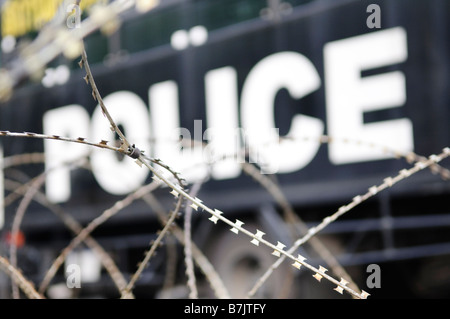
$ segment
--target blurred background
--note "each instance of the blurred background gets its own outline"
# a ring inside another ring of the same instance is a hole
[[[372,187],[386,183],[385,179],[450,146],[449,109],[450,3],[445,0],[167,0],[139,1],[117,14],[106,10],[120,1],[93,1],[1,0],[1,79],[0,131],[31,132],[85,139],[95,142],[117,140],[103,116],[80,67],[80,43],[62,33],[68,30],[84,37],[85,50],[99,91],[124,134],[150,157],[159,158],[184,176],[190,188],[201,186],[196,196],[231,220],[240,219],[249,231],[264,230],[264,239],[291,247],[296,239]],[[338,280],[341,274],[376,299],[399,298],[447,298],[450,294],[450,259],[449,162],[445,160],[376,193],[329,225],[297,251],[314,267],[324,266]],[[84,226],[140,187],[151,182],[151,175],[128,159],[107,151],[59,141],[1,136],[3,208],[0,220],[0,255],[11,258],[11,246],[17,247],[17,266],[38,288],[51,264],[74,236],[60,217],[66,214]],[[232,297],[243,297],[276,259],[266,247],[252,245],[248,237],[230,232],[227,224],[210,222],[207,212],[193,212],[191,220],[191,240],[210,260]],[[124,278],[128,280],[162,227],[158,219],[174,208],[174,198],[165,187],[135,201],[99,226],[92,235],[117,265]],[[72,250],[44,293],[49,298],[118,298],[121,294],[102,265],[100,257],[83,244]],[[163,238],[163,244],[132,290],[136,298],[187,298],[189,293],[183,247],[175,231]],[[333,291],[334,285],[323,280],[319,284],[308,269],[297,270],[287,260],[253,296],[260,298],[351,298]],[[194,268],[200,297],[216,297],[200,269]],[[81,287],[68,287],[68,266],[74,264],[81,266]],[[10,277],[0,272],[0,298],[12,298]],[[184,205],[176,224],[183,230],[188,205]],[[267,146],[265,139],[281,141],[278,149]],[[12,233],[13,223],[20,223],[20,233]],[[204,155],[207,144],[215,158]],[[86,160],[80,165],[73,164],[81,158]]]

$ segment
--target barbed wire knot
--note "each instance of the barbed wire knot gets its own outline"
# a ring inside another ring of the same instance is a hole
[[[133,144],[133,145],[128,148],[128,154],[131,158],[136,159],[137,159],[142,155],[143,151],[142,151]]]

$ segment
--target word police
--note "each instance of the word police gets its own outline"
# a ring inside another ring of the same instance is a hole
[[[265,57],[253,66],[243,84],[240,99],[238,95],[236,68],[229,66],[211,70],[204,75],[205,86],[206,130],[202,131],[202,122],[198,122],[193,135],[194,140],[207,142],[197,147],[183,148],[180,144],[180,136],[189,141],[192,133],[180,127],[178,84],[174,80],[152,84],[148,90],[148,106],[135,92],[125,91],[114,92],[105,97],[104,101],[117,124],[123,127],[130,141],[150,156],[161,159],[191,182],[211,172],[213,178],[219,180],[236,178],[241,174],[240,158],[229,154],[239,154],[242,149],[250,150],[250,159],[264,169],[265,173],[292,173],[304,168],[315,158],[320,145],[320,138],[326,133],[335,140],[356,139],[401,152],[413,151],[413,129],[411,120],[406,117],[375,122],[364,123],[362,115],[366,112],[404,106],[406,102],[406,82],[403,72],[397,71],[362,77],[361,71],[402,63],[408,59],[406,30],[401,27],[396,27],[326,43],[324,47],[324,75],[326,120],[301,114],[293,115],[286,139],[281,139],[275,126],[274,102],[276,94],[282,89],[288,90],[291,97],[298,100],[319,89],[322,81],[315,67],[309,59],[300,53],[291,51],[278,52]],[[142,185],[148,177],[149,171],[141,168],[128,158],[121,159],[112,152],[71,143],[44,141],[47,175],[46,192],[52,202],[66,202],[71,196],[70,169],[62,164],[89,155],[93,173],[100,186],[107,192],[117,195],[127,194]],[[107,140],[114,141],[115,137],[98,106],[91,117],[82,105],[72,104],[47,111],[44,115],[43,122],[44,133],[72,137],[86,137],[93,141]],[[335,165],[384,159],[390,156],[376,148],[353,144],[336,142],[328,144],[328,154],[330,162]],[[212,165],[210,171],[206,164]]]

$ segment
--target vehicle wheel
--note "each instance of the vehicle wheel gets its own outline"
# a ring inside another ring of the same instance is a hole
[[[257,246],[251,243],[249,237],[241,234],[237,235],[227,230],[223,230],[214,235],[214,242],[210,244],[207,250],[207,255],[213,265],[227,288],[232,298],[245,298],[258,280],[271,266],[276,261],[277,257],[271,255],[272,250],[263,245]],[[295,269],[290,265],[288,261],[284,261],[272,274],[262,287],[259,288],[253,297],[273,299],[278,298],[287,298],[292,296],[293,281],[295,274]],[[256,227],[252,227],[247,224],[247,229],[256,229]]]

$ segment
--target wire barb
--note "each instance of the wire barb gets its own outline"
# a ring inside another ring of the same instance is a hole
[[[272,255],[276,256],[277,257],[281,257],[281,254],[279,250],[282,250],[287,246],[282,243],[278,241],[277,244],[276,248],[278,248],[278,250],[276,249],[274,249],[273,253],[272,251]]]
[[[240,233],[239,232],[239,229],[237,228],[241,228],[241,226],[245,223],[239,220],[237,218],[233,228],[229,229],[236,234]]]
[[[251,241],[251,243],[257,246],[259,246],[259,243],[262,238],[263,235],[265,235],[265,233],[259,230],[258,229],[255,235],[256,238],[253,238]]]
[[[128,154],[131,158],[136,159],[137,159],[142,155],[143,151],[142,151],[133,144],[128,149]],[[114,131],[114,128],[113,129]]]
[[[329,269],[324,268],[323,266],[319,266],[319,272],[318,272],[312,276],[316,279],[316,280],[320,282],[323,277],[322,273],[323,274]]]
[[[299,254],[298,253],[298,257],[297,258],[292,265],[293,266],[298,269],[300,269],[302,265],[306,259],[305,257]]]
[[[362,291],[360,295],[362,300],[363,299],[367,299],[370,295],[369,293],[363,290]]]
[[[342,278],[341,279],[339,283],[341,285],[339,285],[335,288],[333,289],[336,291],[341,294],[343,294],[343,288],[344,290],[343,286],[345,287],[348,283],[348,281]]]
[[[223,214],[223,212],[219,210],[215,209],[213,214],[212,215],[209,219],[209,220],[215,224],[217,224],[218,219],[219,221],[219,216]]]
[[[202,200],[198,199],[200,198],[195,197],[194,201],[191,203],[190,207],[191,207],[196,211],[198,211],[199,205],[201,202],[202,204]]]

